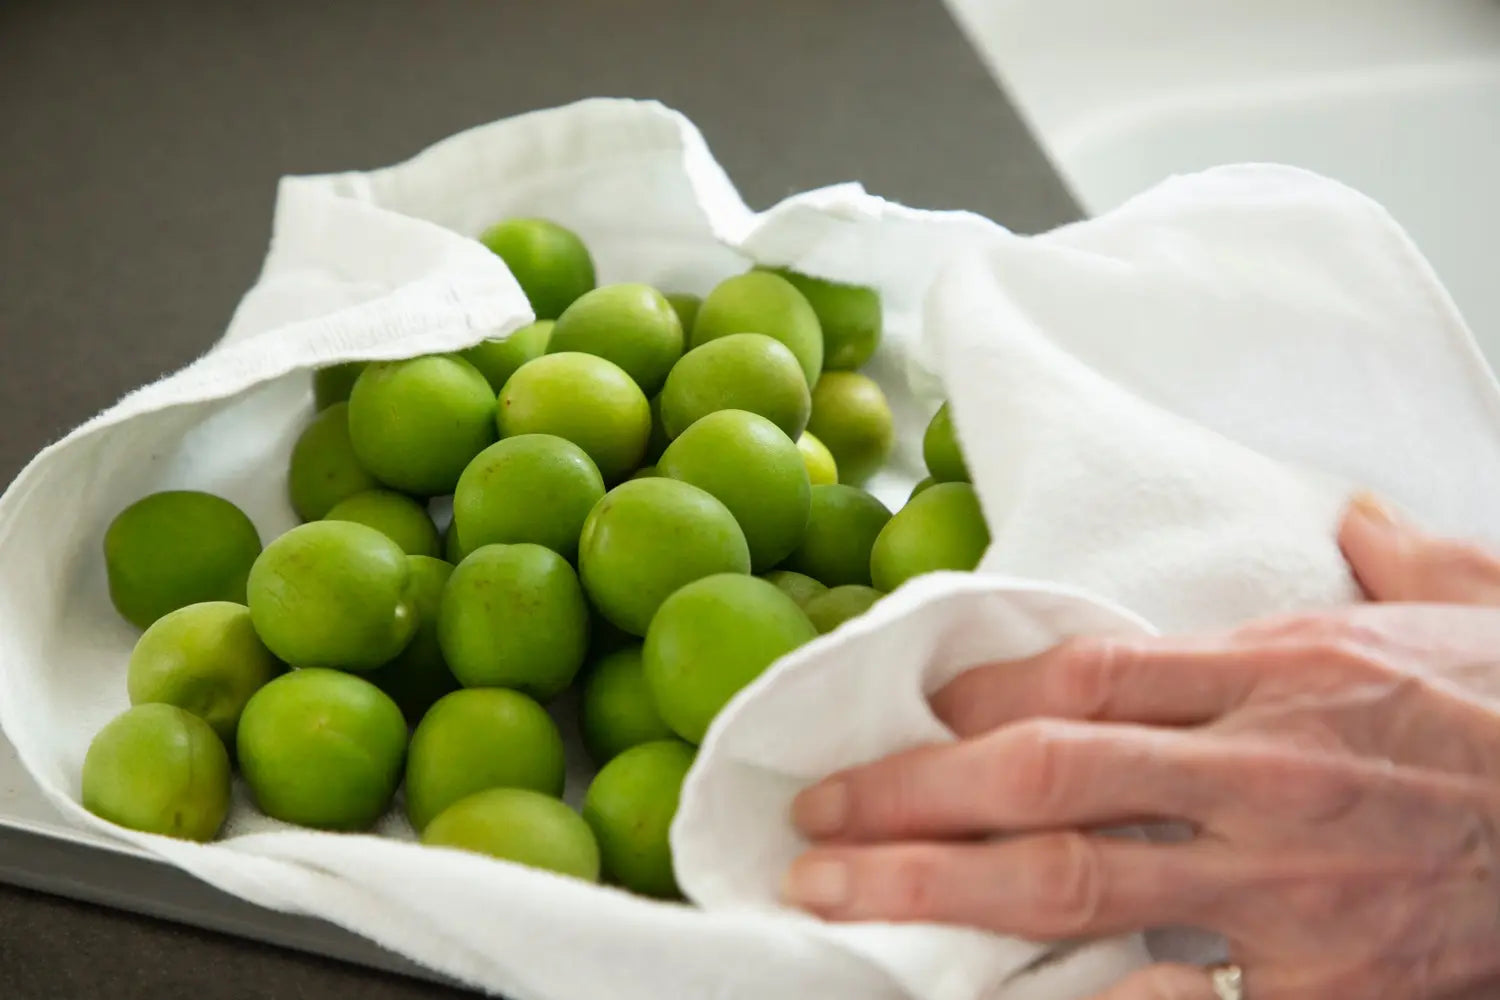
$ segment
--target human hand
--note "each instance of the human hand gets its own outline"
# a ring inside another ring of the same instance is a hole
[[[1426,603],[1373,604],[1257,624],[1226,634],[1201,637],[1069,642],[1028,661],[989,665],[966,673],[933,697],[933,708],[961,740],[917,749],[833,776],[798,797],[793,820],[815,844],[787,873],[786,898],[829,919],[937,922],[975,926],[1034,939],[1057,940],[1175,926],[1199,926],[1224,935],[1252,1000],[1387,1000],[1500,996],[1500,699],[1500,597],[1500,561],[1476,548],[1426,536],[1367,499],[1352,506],[1339,538],[1357,578],[1373,600]],[[1193,966],[1158,964],[1123,981],[1097,1000],[1214,1000],[1209,974]],[[1147,843],[1098,831],[1156,820],[1184,823],[1194,835],[1179,843]]]

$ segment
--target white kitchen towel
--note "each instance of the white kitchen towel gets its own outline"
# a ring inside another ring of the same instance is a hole
[[[784,809],[796,786],[833,768],[946,734],[926,710],[922,693],[968,664],[1033,652],[1067,635],[1204,627],[1346,599],[1353,593],[1331,535],[1348,483],[1373,486],[1444,529],[1500,538],[1500,522],[1485,501],[1500,485],[1500,398],[1452,306],[1410,243],[1377,206],[1338,185],[1289,169],[1240,167],[1172,181],[1106,217],[1028,240],[973,215],[904,209],[848,185],[801,194],[762,214],[745,207],[689,122],[656,104],[598,100],[478,127],[387,170],[283,181],[267,265],[218,346],[187,369],[136,393],[37,457],[0,500],[0,723],[47,796],[74,821],[119,837],[261,905],[324,917],[460,980],[522,1000],[679,997],[970,1000],[1085,997],[1145,958],[1139,941],[1125,937],[1070,951],[1022,975],[1050,949],[971,931],[919,927],[833,927],[780,909],[773,898],[780,867],[797,849]],[[596,255],[600,281],[641,280],[699,293],[751,262],[786,265],[882,289],[889,336],[873,366],[898,415],[898,452],[875,488],[894,503],[920,472],[920,432],[940,396],[949,395],[996,541],[981,575],[938,575],[903,588],[864,619],[788,657],[728,708],[698,757],[674,832],[684,888],[702,908],[659,903],[486,859],[413,845],[398,814],[369,837],[291,830],[237,804],[227,840],[204,846],[116,830],[78,807],[78,769],[91,734],[126,703],[122,672],[134,635],[110,610],[99,551],[104,526],[123,505],[152,490],[184,486],[218,491],[244,506],[267,538],[293,524],[283,473],[291,443],[311,412],[307,370],[334,361],[454,349],[516,329],[531,317],[505,266],[469,238],[489,222],[514,214],[547,215],[580,231]]]

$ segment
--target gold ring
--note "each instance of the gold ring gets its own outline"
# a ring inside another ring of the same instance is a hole
[[[1213,990],[1218,1000],[1245,1000],[1244,981],[1243,971],[1240,966],[1233,964],[1221,964],[1208,969]]]

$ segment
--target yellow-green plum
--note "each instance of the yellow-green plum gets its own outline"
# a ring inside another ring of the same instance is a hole
[[[580,704],[580,729],[586,747],[595,763],[601,766],[620,753],[638,744],[673,737],[673,731],[661,720],[644,677],[641,644],[635,643],[605,655],[593,664],[583,688]]]
[[[374,489],[353,495],[341,501],[328,511],[324,520],[359,523],[379,531],[395,542],[408,555],[437,557],[442,549],[442,540],[425,506],[408,496],[388,490]]]
[[[752,562],[745,536],[730,510],[712,495],[691,484],[663,477],[628,481],[609,492],[589,514],[580,539],[579,568],[583,585],[594,607],[614,625],[631,634],[642,637],[661,603],[680,586],[716,573],[749,573]]]
[[[408,591],[417,625],[414,637],[399,655],[367,676],[397,703],[409,723],[415,724],[435,701],[460,687],[444,660],[438,637],[438,619],[444,590],[454,567],[443,560],[424,556],[408,556],[410,579]]]
[[[253,564],[248,580],[248,604],[256,632],[275,656],[295,667],[320,667],[359,671],[373,670],[392,659],[406,647],[416,631],[416,618],[411,604],[409,560],[401,548],[378,530],[353,522],[324,520],[301,525],[276,538]]]
[[[763,578],[776,586],[789,596],[805,611],[808,603],[811,599],[825,592],[830,588],[812,577],[795,571],[780,569],[763,574]]]
[[[609,359],[626,372],[648,396],[658,393],[684,348],[684,333],[676,311],[661,293],[646,284],[624,283],[599,287],[580,296],[557,319],[547,347],[547,353],[581,352]]]
[[[453,572],[444,591],[438,621],[438,636],[443,655],[454,676],[466,687],[510,687],[544,701],[556,697],[572,682],[586,656],[590,626],[587,603],[575,571],[561,555],[538,544],[483,545],[463,560]]]
[[[259,809],[272,818],[311,828],[346,831],[366,830],[389,808],[400,779],[409,730],[396,702],[366,679],[340,671],[312,668],[287,673],[262,687],[246,705],[237,734],[238,763]]]
[[[661,404],[662,394],[658,393],[649,400],[651,419],[651,426],[646,449],[642,462],[648,464],[654,464],[665,449],[670,440],[666,432],[661,412]]]
[[[451,693],[434,704],[414,730],[406,763],[405,808],[414,828],[421,833],[432,819],[456,802],[484,789],[499,787],[523,788],[555,797],[562,793],[565,776],[564,745],[555,723],[539,704],[520,692],[501,688],[474,688]]]
[[[459,356],[473,364],[485,377],[497,396],[504,384],[521,365],[544,354],[554,325],[552,320],[538,320],[513,332],[505,338],[486,340],[475,346],[459,352]]]
[[[571,560],[576,558],[579,536],[588,513],[606,492],[599,470],[581,447],[563,438],[545,434],[524,434],[502,439],[477,456],[461,476],[454,495],[453,508],[454,523],[463,547],[469,552],[487,544],[527,542],[542,545]]]
[[[924,460],[934,482],[970,482],[970,475],[953,426],[949,405],[945,402],[935,414],[924,433],[923,444]]]
[[[811,598],[804,606],[805,612],[820,634],[829,633],[845,622],[868,611],[883,595],[873,588],[859,585],[843,585],[828,590]]]
[[[640,744],[618,755],[601,769],[587,789],[582,816],[594,832],[600,851],[603,878],[638,893],[659,898],[680,897],[673,866],[668,832],[677,810],[684,780],[694,760],[694,748],[673,739]]]
[[[824,355],[823,333],[814,310],[802,293],[782,276],[762,271],[751,271],[727,279],[715,287],[704,299],[695,318],[690,340],[690,347],[697,347],[719,337],[746,332],[763,334],[782,342],[797,357],[808,387],[815,383],[823,369]]]
[[[490,788],[461,799],[436,816],[422,832],[423,845],[459,849],[596,883],[600,876],[600,852],[593,832],[580,815],[556,798],[523,788]]]
[[[313,372],[313,384],[316,409],[320,411],[341,402],[347,401],[355,381],[367,363],[363,361],[352,361],[325,366]]]
[[[804,431],[797,439],[797,446],[803,458],[812,485],[830,485],[838,482],[838,468],[833,456],[826,446],[814,435]]]
[[[801,543],[781,567],[805,574],[830,587],[852,584],[870,585],[870,555],[876,539],[891,517],[890,511],[875,497],[855,487],[838,484],[812,487],[808,526]]]
[[[451,494],[465,466],[495,439],[495,394],[480,370],[456,355],[430,355],[402,361],[372,363],[360,374],[349,401],[349,433],[358,461],[384,484],[404,493],[425,497]]]
[[[663,428],[668,439],[677,437],[694,422],[712,412],[733,408],[756,413],[772,421],[794,441],[806,427],[811,409],[811,395],[796,358],[782,343],[760,333],[744,333],[721,336],[689,351],[672,370],[662,391],[660,408]]]
[[[239,507],[219,496],[197,491],[167,491],[154,493],[128,506],[112,520],[104,536],[104,552],[110,596],[117,610],[127,620],[142,630],[165,614],[191,604],[210,601],[245,602],[247,577],[262,548],[255,526]]]
[[[642,464],[651,430],[650,405],[644,393],[624,370],[606,359],[577,351],[544,355],[523,365],[509,380],[500,394],[497,418],[499,432],[504,439],[524,434],[551,434],[571,441],[588,454],[607,484],[621,481]]]
[[[873,475],[888,458],[894,445],[894,421],[888,402],[878,384],[866,376],[853,372],[836,371],[826,373],[818,382],[812,393],[812,411],[807,428],[824,444],[834,457],[841,483],[860,486]]]
[[[721,410],[699,419],[670,444],[657,464],[659,474],[700,487],[722,502],[737,519],[749,547],[753,571],[762,572],[775,566],[800,543],[807,524],[810,504],[810,481],[800,453],[792,440],[766,418],[742,410]]]
[[[515,218],[500,222],[486,229],[478,239],[506,262],[539,319],[555,319],[577,298],[595,286],[595,271],[593,261],[585,244],[574,232],[551,220],[536,218]]]
[[[773,269],[802,293],[816,313],[823,333],[824,347],[823,370],[855,370],[871,359],[882,338],[883,320],[881,300],[876,289],[817,278],[787,269]]]
[[[228,814],[231,798],[230,762],[223,742],[203,719],[172,704],[151,703],[134,706],[108,723],[93,739],[84,758],[81,783],[83,807],[98,816],[127,829],[197,841],[214,839]]]
[[[288,471],[288,493],[294,510],[303,521],[320,520],[340,501],[356,494],[379,487],[380,483],[359,463],[349,436],[347,402],[338,402],[321,411],[302,432],[293,448]]]
[[[458,536],[455,522],[450,521],[443,535],[444,559],[452,565],[457,565],[470,551],[462,543]]]
[[[674,292],[664,293],[667,300],[677,315],[685,335],[692,330],[697,314],[702,302],[701,297],[690,293]]]
[[[915,483],[908,497],[908,503],[927,489],[934,485],[936,481],[931,476],[927,476]]]
[[[160,618],[143,633],[132,652],[127,669],[127,689],[132,705],[159,703],[175,705],[205,720],[229,748],[233,746],[236,727],[245,705],[255,692],[283,671],[283,667],[256,635],[247,606],[229,602],[207,602],[183,607]]]
[[[730,699],[779,658],[818,635],[809,618],[790,596],[762,578],[722,573],[689,583],[667,598],[651,622],[643,648],[643,671],[654,702],[662,718],[678,736],[693,744],[700,743],[714,717]]]
[[[873,585],[883,591],[891,591],[915,576],[941,570],[968,571],[976,568],[989,544],[990,536],[975,490],[969,483],[937,483],[910,501],[882,529],[871,551],[870,568]]]

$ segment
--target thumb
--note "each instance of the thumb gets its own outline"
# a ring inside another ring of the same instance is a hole
[[[1500,605],[1500,559],[1480,546],[1428,535],[1371,494],[1356,496],[1345,514],[1339,537],[1340,546],[1356,578],[1373,601]]]

